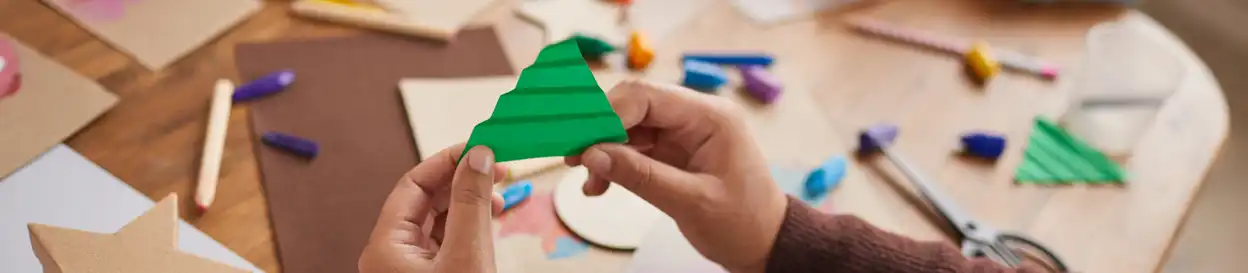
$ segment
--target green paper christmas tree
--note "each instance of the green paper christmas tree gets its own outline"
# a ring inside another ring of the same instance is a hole
[[[1042,117],[1037,117],[1022,163],[1016,171],[1015,180],[1020,183],[1050,184],[1085,183],[1103,184],[1124,182],[1126,175],[1119,165],[1108,158],[1101,152],[1068,133],[1053,122]]]
[[[522,71],[513,90],[500,96],[490,118],[475,126],[464,152],[473,146],[483,145],[492,149],[498,162],[542,157],[578,155],[591,145],[606,142],[624,143],[629,139],[619,117],[612,108],[582,56],[576,40],[569,39],[548,46],[543,49],[534,63]]]

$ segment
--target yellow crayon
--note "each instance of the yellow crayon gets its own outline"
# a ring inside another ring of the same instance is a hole
[[[381,8],[367,4],[363,3],[356,2],[351,0],[310,0],[312,1],[321,2],[339,5],[352,7],[378,10],[382,10]]]
[[[982,42],[977,42],[972,45],[971,49],[966,55],[966,62],[979,81],[986,81],[992,78],[1001,70],[1001,66],[997,60],[992,55],[987,44]]]

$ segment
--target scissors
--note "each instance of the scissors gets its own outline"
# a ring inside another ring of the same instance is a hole
[[[993,227],[980,223],[959,207],[946,195],[937,188],[934,183],[926,179],[914,168],[896,153],[891,151],[890,142],[883,141],[883,137],[869,132],[863,132],[863,138],[873,142],[875,147],[882,153],[907,176],[912,185],[919,189],[920,196],[927,200],[955,231],[955,235],[962,238],[961,249],[965,257],[986,257],[998,263],[1013,267],[1020,267],[1024,259],[1014,246],[1024,246],[1040,252],[1058,272],[1068,272],[1066,265],[1053,251],[1034,240],[1020,234],[999,231]]]

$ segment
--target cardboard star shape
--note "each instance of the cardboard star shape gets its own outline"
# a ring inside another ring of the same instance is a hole
[[[151,272],[222,273],[247,271],[212,261],[178,250],[177,234],[178,230],[177,199],[176,195],[169,195],[152,208],[113,234],[102,234],[33,223],[28,225],[33,249],[43,266],[45,272],[131,272],[138,273]]]
[[[552,43],[564,40],[576,33],[580,33],[601,38],[611,44],[619,45],[624,43],[625,30],[618,22],[619,9],[606,1],[590,0],[544,0],[542,1],[523,1],[516,11],[518,15],[545,29],[547,43]]]
[[[626,142],[628,138],[618,115],[613,109],[582,56],[575,40],[569,39],[562,42],[550,45],[543,49],[534,63],[522,71],[513,90],[500,96],[490,118],[480,123],[474,127],[464,151],[478,145],[484,145],[492,149],[498,162],[543,157],[576,155],[593,144],[605,142]]]

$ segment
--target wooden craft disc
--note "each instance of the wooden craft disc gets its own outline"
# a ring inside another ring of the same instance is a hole
[[[556,187],[553,200],[556,213],[560,219],[571,231],[587,241],[607,248],[629,250],[637,248],[644,236],[658,219],[667,218],[665,214],[642,199],[621,186],[613,185],[601,196],[592,197],[584,195],[582,188],[588,176],[588,170],[583,167],[571,168]]]

